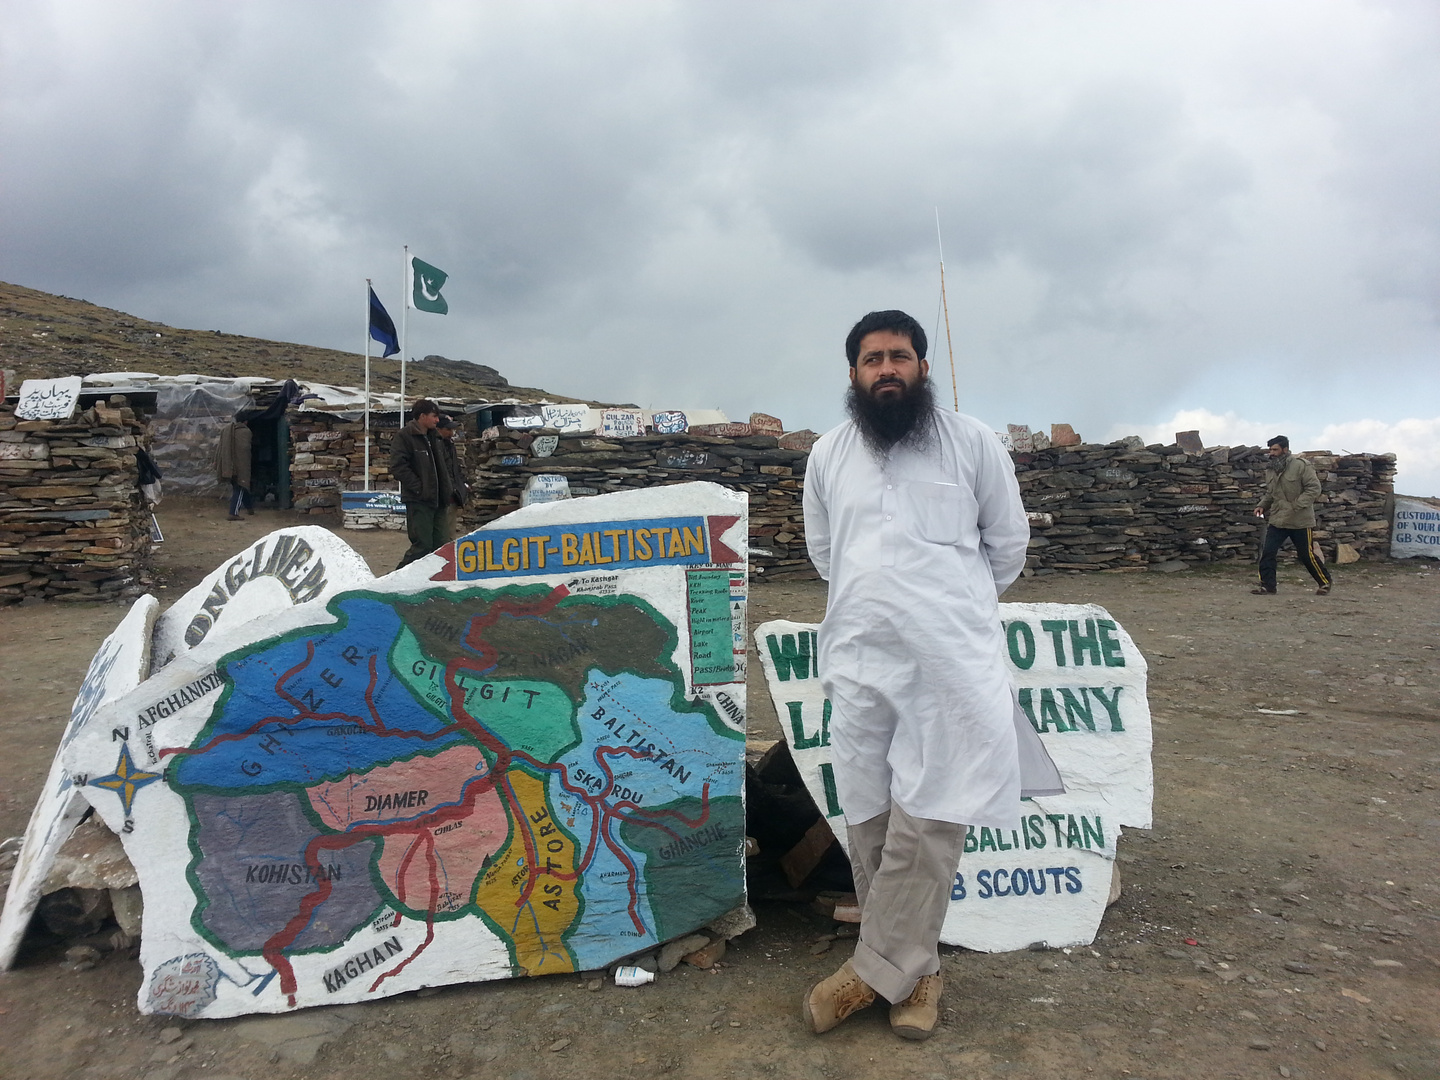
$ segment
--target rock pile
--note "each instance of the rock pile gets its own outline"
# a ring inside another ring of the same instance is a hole
[[[518,508],[526,481],[534,474],[564,475],[574,496],[703,480],[715,482],[750,495],[751,573],[773,580],[816,576],[806,554],[801,497],[804,470],[813,433],[755,434],[750,424],[729,424],[726,434],[648,434],[619,440],[583,435],[556,437],[555,433],[489,429],[493,436],[476,443],[466,472],[472,495],[462,518],[471,529]],[[548,456],[532,453],[539,439]]]
[[[137,486],[136,448],[148,444],[145,422],[138,419],[123,396],[116,395],[65,420],[18,420],[12,407],[0,404],[0,605],[32,597],[67,601],[116,599],[140,592],[137,576],[150,554],[150,516]]]
[[[313,419],[302,414],[290,423],[292,454],[290,471],[292,505],[297,511],[313,514],[333,514],[339,511],[341,491],[352,476],[359,480],[364,468],[363,424],[320,417]],[[385,453],[377,455],[378,440],[372,430],[371,466],[374,473],[377,462],[387,482],[388,436]]]
[[[1188,454],[1175,444],[1146,446],[1134,437],[1106,445],[1086,444],[1068,431],[1038,441],[1047,448],[1012,453],[1032,531],[1028,569],[1036,574],[1065,570],[1136,570],[1254,556],[1260,524],[1251,514],[1263,491],[1266,451],[1259,447],[1215,447]],[[471,529],[518,508],[527,478],[538,473],[565,476],[572,495],[707,479],[751,494],[752,567],[769,580],[815,576],[806,554],[800,492],[813,433],[756,435],[752,425],[733,424],[675,435],[652,434],[620,440],[503,430],[480,442],[469,471],[472,492],[464,523]],[[1323,489],[1315,535],[1330,562],[1386,556],[1395,455],[1336,455],[1318,451],[1305,454],[1316,467]],[[537,457],[537,443],[550,453]]]
[[[1205,562],[1254,555],[1260,523],[1251,513],[1263,494],[1266,452],[1262,447],[1214,447],[1187,454],[1178,444],[1146,446],[1134,437],[1105,445],[1085,444],[1012,454],[1025,506],[1031,513],[1031,553],[1026,565],[1035,572],[1096,569],[1144,570],[1158,564]],[[1383,557],[1388,549],[1389,503],[1393,490],[1395,455],[1338,455],[1317,451],[1304,454],[1313,464],[1322,483],[1315,536],[1330,561],[1351,561],[1355,557]]]

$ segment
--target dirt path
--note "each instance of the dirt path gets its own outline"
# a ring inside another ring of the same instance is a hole
[[[1092,950],[992,955],[948,951],[945,1024],[927,1044],[900,1043],[875,1009],[821,1039],[806,1035],[797,1016],[800,992],[845,957],[843,939],[818,955],[834,925],[798,905],[758,904],[759,927],[735,942],[715,972],[682,967],[651,986],[629,991],[567,977],[458,987],[292,1016],[178,1024],[135,1012],[141,969],[133,956],[111,953],[92,971],[65,970],[58,948],[32,950],[0,984],[0,1076],[48,1078],[475,1077],[675,1076],[680,1077],[1440,1077],[1440,661],[1440,570],[1405,563],[1338,568],[1336,593],[1318,599],[1292,569],[1282,573],[1279,597],[1252,597],[1243,567],[1164,575],[1058,575],[1019,582],[1005,599],[1102,603],[1126,626],[1149,659],[1155,729],[1156,828],[1126,833],[1119,849],[1125,888]],[[123,613],[119,607],[77,604],[6,609],[0,631],[1,836],[22,831],[77,685],[95,647]],[[229,524],[215,507],[166,504],[159,596],[173,597],[247,542],[296,517],[271,513]],[[824,611],[820,584],[756,586],[750,618],[818,619]],[[344,534],[382,573],[406,546],[401,534]],[[760,684],[751,685],[751,732],[772,739],[779,732]]]

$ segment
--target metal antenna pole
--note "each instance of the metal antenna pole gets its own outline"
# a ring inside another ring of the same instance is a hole
[[[370,491],[370,405],[371,401],[370,338],[370,293],[373,287],[371,279],[366,278],[366,321],[364,341],[365,345],[365,390],[364,433],[364,480],[361,490]]]
[[[954,411],[958,413],[958,388],[953,347],[945,286],[945,275],[943,255],[943,242],[941,238],[940,221],[937,205],[935,211],[937,230],[937,245],[939,249],[941,290],[945,321],[952,379],[952,391],[954,406]]]

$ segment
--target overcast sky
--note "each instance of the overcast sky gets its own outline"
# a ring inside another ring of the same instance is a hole
[[[569,3],[0,1],[0,278],[178,324],[360,351],[366,276],[399,322],[403,246],[448,272],[449,316],[411,313],[408,352],[487,362],[519,384],[651,407],[719,407],[740,420],[756,409],[823,431],[842,417],[845,331],[867,309],[900,306],[940,333],[931,350],[942,399],[950,400],[950,361],[940,309],[935,214],[940,211],[961,409],[994,424],[1070,422],[1090,440],[1135,433],[1169,442],[1177,429],[1199,426],[1207,445],[1289,433],[1298,447],[1399,452],[1402,491],[1440,495],[1440,3],[1325,0],[1092,3],[591,2]]]

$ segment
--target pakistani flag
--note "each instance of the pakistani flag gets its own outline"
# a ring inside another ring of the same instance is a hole
[[[415,257],[411,257],[412,294],[410,304],[414,309],[443,315],[448,313],[448,304],[439,291],[449,277],[445,272]]]

